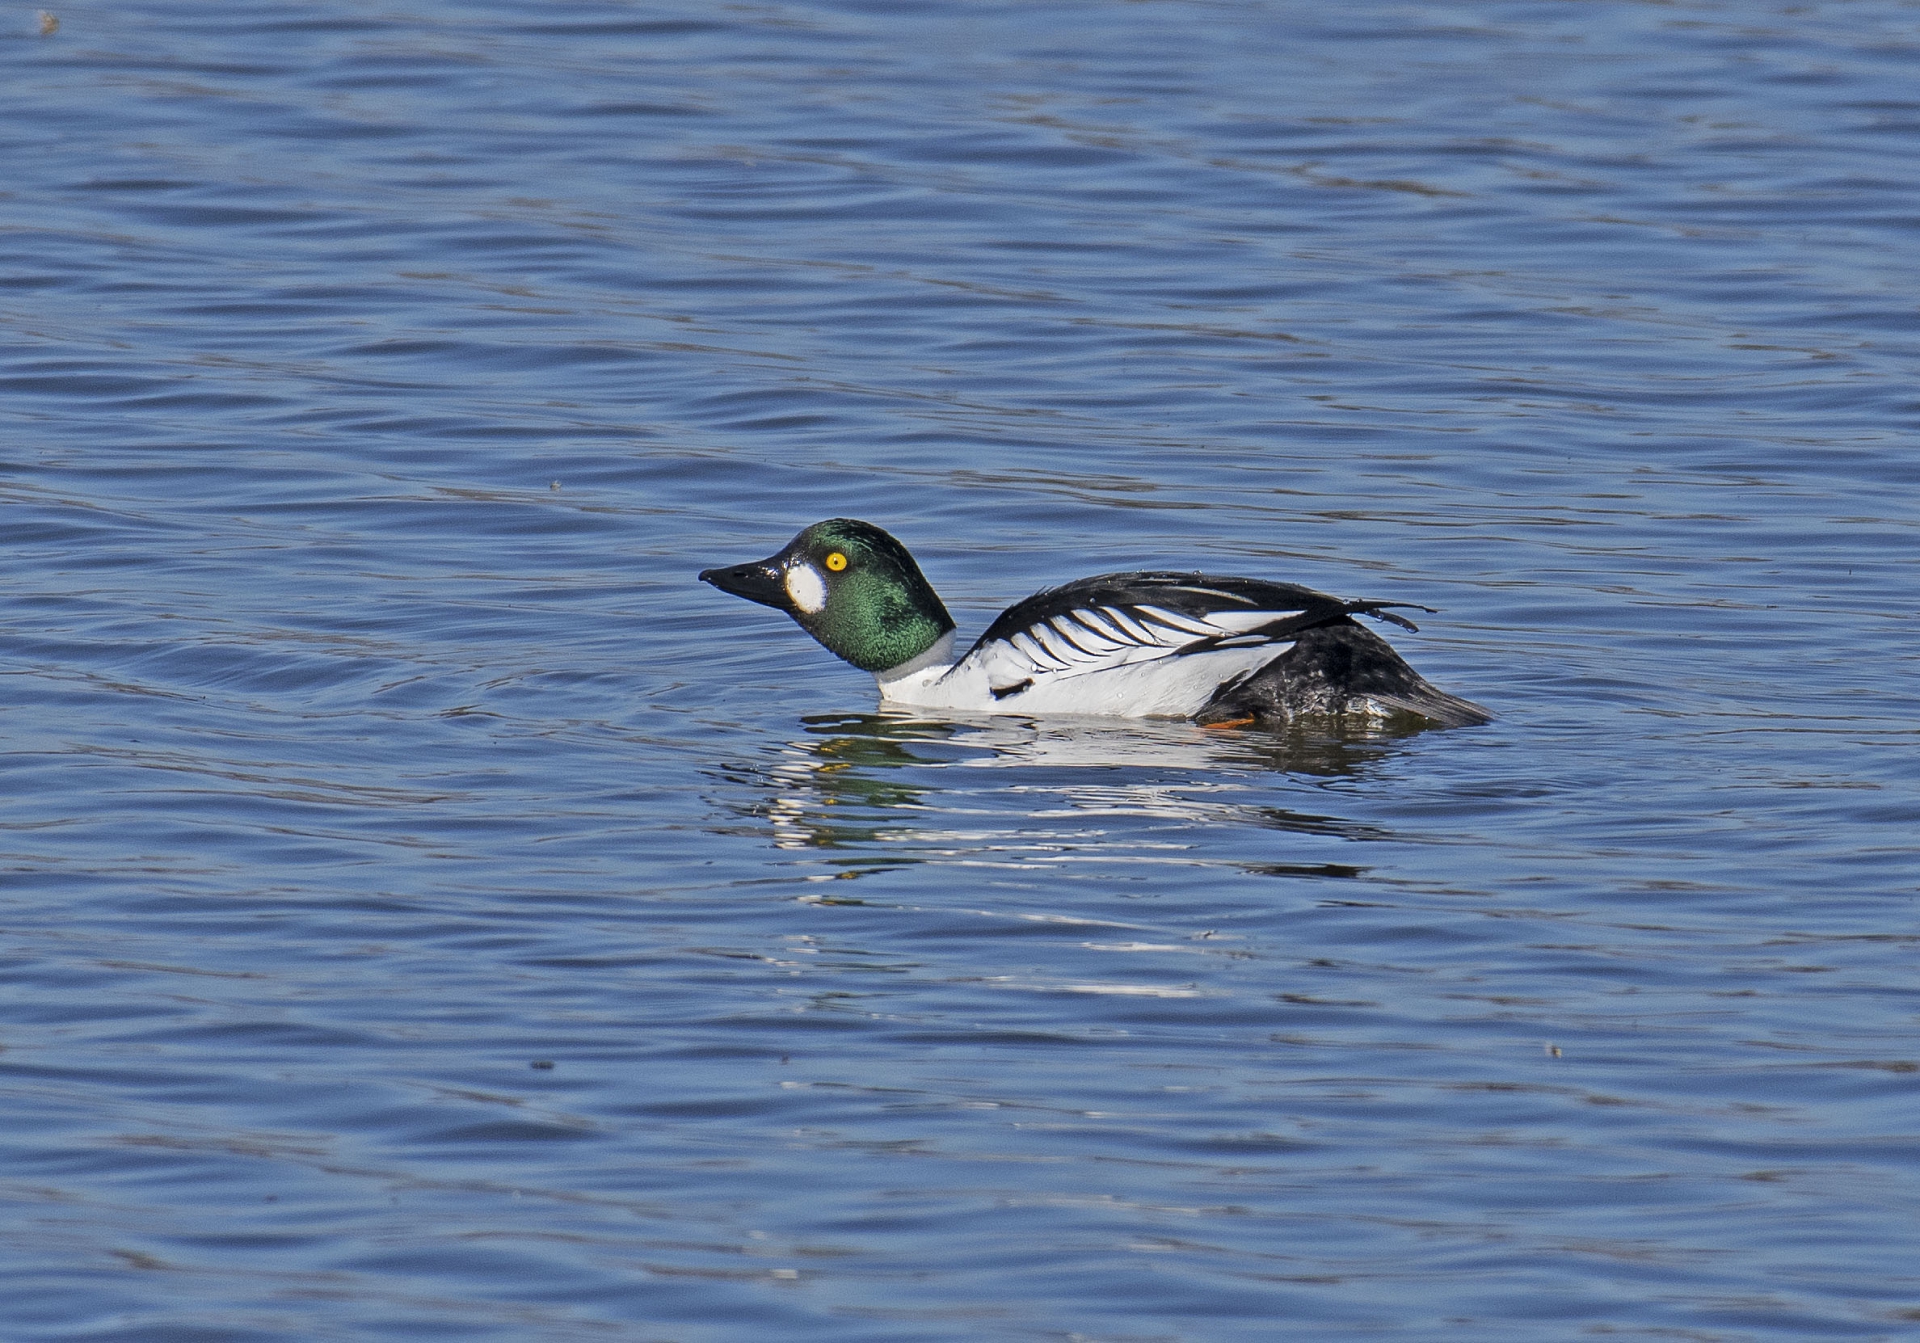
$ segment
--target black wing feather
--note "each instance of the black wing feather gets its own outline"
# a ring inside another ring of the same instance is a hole
[[[1105,638],[1078,613],[1117,610],[1137,622],[1150,622],[1173,630],[1181,628],[1138,609],[1151,606],[1178,616],[1203,617],[1209,612],[1237,610],[1292,610],[1300,613],[1236,635],[1211,638],[1196,636],[1195,645],[1181,652],[1200,652],[1230,640],[1243,641],[1256,635],[1265,640],[1277,640],[1356,615],[1373,616],[1413,631],[1417,626],[1386,608],[1401,607],[1431,611],[1415,604],[1372,600],[1346,601],[1297,585],[1248,578],[1165,571],[1139,571],[1092,576],[1043,590],[1006,609],[993,621],[969,650],[970,654],[995,641],[1008,639],[1061,616]],[[1081,646],[1056,626],[1053,634]]]

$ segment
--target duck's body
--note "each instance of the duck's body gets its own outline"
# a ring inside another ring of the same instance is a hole
[[[1413,713],[1448,726],[1489,721],[1486,710],[1429,686],[1382,640],[1353,622],[1353,615],[1368,615],[1414,629],[1380,601],[1344,601],[1299,586],[1245,578],[1154,571],[1100,575],[1044,590],[1010,607],[956,661],[953,621],[903,545],[871,524],[838,518],[806,528],[783,551],[767,560],[700,573],[700,579],[733,594],[785,611],[832,652],[874,674],[884,700],[915,707],[996,713],[1185,717],[1217,725],[1284,722],[1303,715]]]
[[[1294,634],[1374,604],[1345,604],[1302,587],[1196,573],[1132,572],[1083,579],[1033,595],[1001,614],[956,663],[949,643],[922,656],[921,664],[877,674],[884,699],[922,707],[1138,717],[1193,717],[1226,687],[1235,686],[1294,646]]]

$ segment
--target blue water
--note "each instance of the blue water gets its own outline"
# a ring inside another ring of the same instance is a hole
[[[590,1340],[1893,1339],[1920,1336],[1920,643],[1917,639],[1920,11],[1904,4],[1133,4],[54,3],[51,34],[29,9],[0,15],[0,518],[0,1339],[15,1340]],[[910,544],[969,635],[1040,585],[1120,567],[1207,567],[1442,608],[1393,642],[1428,679],[1496,711],[1491,727],[1405,736],[900,716],[782,618],[694,582],[833,514],[870,518]]]

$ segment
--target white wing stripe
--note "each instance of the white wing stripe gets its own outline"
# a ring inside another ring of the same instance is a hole
[[[1093,656],[1103,656],[1121,646],[1113,641],[1104,637],[1081,619],[1079,611],[1063,616],[1054,617],[1049,623],[1070,643],[1084,653]]]
[[[1064,668],[1070,669],[1085,660],[1084,655],[1069,645],[1054,631],[1049,627],[1043,625],[1032,628],[1031,633],[1044,650]]]
[[[1110,607],[1099,610],[1083,609],[1074,612],[1075,618],[1104,638],[1120,647],[1137,641],[1118,624]]]
[[[1076,608],[1044,617],[980,649],[973,665],[986,675],[988,686],[1003,687],[1030,678],[1040,686],[1092,676],[1096,685],[1113,684],[1101,679],[1106,674],[1206,677],[1205,667],[1237,667],[1242,676],[1262,659],[1282,655],[1291,645],[1259,631],[1302,614],[1302,610],[1256,610],[1244,604],[1199,614],[1145,603]],[[1193,654],[1191,672],[1149,671],[1154,665],[1185,665]]]
[[[1133,613],[1123,608],[1111,608],[1102,608],[1131,638],[1144,645],[1158,645],[1160,641],[1153,629],[1138,620]]]
[[[1093,652],[1082,646],[1072,637],[1066,622],[1056,617],[1034,627],[1036,635],[1051,647],[1060,648],[1061,643],[1067,646],[1061,650],[1061,655],[1075,661]]]
[[[1134,608],[1137,613],[1169,628],[1186,632],[1197,637],[1212,637],[1221,633],[1220,629],[1202,620],[1194,619],[1156,606],[1142,605]]]
[[[1010,647],[1021,655],[1030,669],[1037,672],[1049,669],[1048,663],[1062,667],[1066,665],[1050,655],[1032,635],[1025,631],[1021,631],[1010,637],[1007,642]]]
[[[1073,646],[1048,624],[1041,623],[1030,627],[1030,634],[1050,655],[1064,666],[1069,666],[1083,659],[1084,654]]]
[[[1275,611],[1228,611],[1210,612],[1206,619],[1215,626],[1234,633],[1245,633],[1264,625],[1303,614],[1301,610]]]

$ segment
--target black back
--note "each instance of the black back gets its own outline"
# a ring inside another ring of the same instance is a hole
[[[1213,611],[1266,610],[1299,612],[1239,636],[1235,639],[1280,640],[1306,630],[1364,613],[1413,630],[1415,625],[1383,608],[1414,604],[1373,601],[1346,601],[1297,585],[1240,577],[1226,577],[1194,572],[1138,571],[1087,577],[1038,592],[1000,613],[971,648],[970,653],[997,640],[1006,640],[1041,623],[1082,610],[1115,607],[1132,613],[1141,607],[1154,607],[1179,615],[1200,618]],[[1200,639],[1181,652],[1201,652],[1223,640]]]

